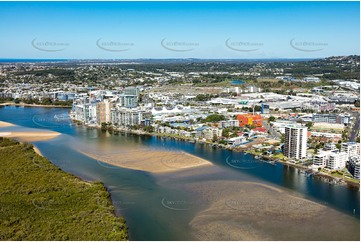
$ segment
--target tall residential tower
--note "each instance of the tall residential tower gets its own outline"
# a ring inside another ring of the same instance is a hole
[[[307,145],[307,127],[306,127],[299,125],[289,125],[285,127],[285,136],[284,151],[284,155],[288,157],[289,158],[301,159],[306,157]]]

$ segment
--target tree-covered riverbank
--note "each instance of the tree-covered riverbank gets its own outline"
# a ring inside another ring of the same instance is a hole
[[[0,240],[124,240],[128,239],[127,227],[123,218],[115,217],[114,208],[111,202],[109,194],[101,182],[86,182],[63,171],[54,165],[45,158],[35,153],[31,144],[22,144],[6,138],[0,138],[0,171],[2,179],[0,179]]]

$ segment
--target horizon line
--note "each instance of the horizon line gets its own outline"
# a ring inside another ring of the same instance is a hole
[[[334,55],[326,57],[290,57],[258,58],[195,58],[191,57],[179,58],[8,58],[4,58],[0,57],[0,60],[263,60],[284,59],[323,59],[333,57],[340,57],[357,56],[361,56],[357,54],[353,54],[351,55]]]

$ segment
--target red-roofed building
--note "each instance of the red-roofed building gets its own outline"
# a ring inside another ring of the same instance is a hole
[[[262,117],[261,115],[243,114],[239,114],[238,113],[237,118],[239,121],[239,126],[242,127],[248,124],[248,125],[252,125],[258,127],[262,127]]]
[[[262,133],[267,133],[267,131],[265,127],[258,127],[252,130],[255,132]]]

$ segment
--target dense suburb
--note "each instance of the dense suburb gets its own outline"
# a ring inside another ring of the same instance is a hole
[[[101,182],[88,183],[64,172],[44,158],[35,153],[31,144],[22,144],[12,140],[0,138],[0,240],[128,240],[127,227],[123,218],[119,218],[114,215],[114,208],[111,203],[110,196]]]

